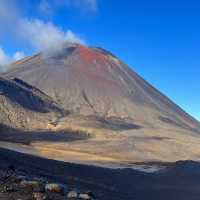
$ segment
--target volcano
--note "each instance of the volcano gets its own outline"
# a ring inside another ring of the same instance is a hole
[[[42,155],[51,158],[62,160],[71,160],[76,162],[97,163],[124,163],[154,161],[174,161],[182,159],[197,159],[200,154],[199,145],[200,123],[148,83],[119,59],[111,53],[105,49],[88,47],[78,44],[68,43],[58,50],[46,51],[24,59],[12,64],[7,72],[3,75],[6,79],[13,80],[19,79],[27,83],[41,91],[51,98],[65,114],[57,118],[55,126],[55,130],[74,129],[86,132],[91,136],[87,139],[66,144],[58,143],[42,143],[38,142],[31,145]]]

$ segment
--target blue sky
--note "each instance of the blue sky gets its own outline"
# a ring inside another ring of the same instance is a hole
[[[55,45],[63,40],[76,41],[93,46],[100,46],[109,50],[115,54],[148,81],[192,115],[200,120],[200,58],[199,54],[200,50],[200,2],[192,0],[165,0],[141,0],[139,1],[131,0],[56,0],[0,0],[0,64],[4,65],[12,61],[33,53]]]

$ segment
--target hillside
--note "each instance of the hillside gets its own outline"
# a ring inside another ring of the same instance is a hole
[[[24,82],[19,79],[10,80],[2,77],[0,77],[0,119],[1,129],[2,131],[3,125],[7,126],[11,128],[32,129],[36,129],[45,128],[50,120],[52,120],[54,116],[60,116],[61,110],[53,100],[49,97],[40,91]]]
[[[200,123],[168,98],[148,83],[119,59],[111,53],[101,48],[92,48],[77,44],[66,43],[62,48],[37,54],[19,61],[12,64],[7,72],[2,75],[21,90],[22,90],[24,95],[16,96],[16,87],[10,94],[9,101],[13,100],[9,105],[8,110],[13,113],[19,113],[15,110],[18,106],[25,112],[24,116],[31,116],[18,119],[28,120],[29,125],[33,124],[36,129],[41,128],[40,123],[42,122],[44,132],[49,128],[57,132],[63,131],[81,132],[88,136],[83,139],[71,142],[63,140],[48,141],[48,138],[41,141],[31,141],[31,153],[54,159],[79,163],[112,166],[128,166],[135,162],[162,161],[172,161],[192,159],[197,160],[200,154]],[[12,148],[19,150],[19,147],[8,145]],[[61,113],[58,117],[54,115],[57,111]],[[44,115],[49,117],[38,120]],[[49,119],[48,123],[41,121]],[[3,142],[2,147],[8,147]],[[53,113],[53,117],[48,113]],[[6,118],[4,114],[2,119]],[[4,95],[4,98],[9,98]]]

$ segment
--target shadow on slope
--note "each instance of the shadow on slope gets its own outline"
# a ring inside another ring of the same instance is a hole
[[[159,120],[165,123],[175,126],[180,127],[180,128],[188,130],[193,132],[200,133],[200,130],[199,130],[195,128],[193,128],[177,119],[175,120],[173,120],[167,117],[159,116]]]
[[[62,110],[56,104],[52,99],[36,88],[33,87],[23,81],[19,79],[17,79],[11,80],[0,77],[0,95],[4,96],[11,100],[13,102],[15,102],[21,106],[27,109],[37,112],[46,113],[52,111],[59,112],[59,114]]]
[[[81,126],[86,127],[98,129],[106,129],[108,130],[120,132],[121,131],[134,129],[136,130],[144,128],[139,124],[134,123],[133,120],[123,118],[115,117],[109,117],[94,115],[85,116],[79,115],[74,116],[72,115],[70,116],[69,114],[69,120],[70,118],[70,117],[74,119],[74,121],[78,121]],[[63,123],[64,121],[68,119],[66,117],[59,119],[59,122]]]
[[[131,122],[126,121],[126,120],[114,117],[107,118],[103,117],[96,117],[97,120],[103,128],[112,129],[110,130],[118,131],[127,130],[136,129],[140,129],[143,128],[139,125],[135,124]]]
[[[32,131],[26,131],[13,128],[7,126],[2,124],[0,124],[0,141],[8,142],[19,143],[28,145],[32,143],[33,142],[39,142],[43,141],[54,142],[68,142],[78,140],[82,140],[87,139],[90,137],[89,134],[79,131],[65,130],[57,132],[55,131],[46,131],[42,130]]]
[[[147,173],[129,169],[109,169],[98,167],[66,163],[47,159],[39,158],[34,156],[18,153],[0,148],[0,168],[12,165],[15,169],[19,169],[29,175],[35,175],[48,178],[49,179],[58,182],[62,182],[67,184],[73,188],[79,188],[82,190],[88,190],[93,191],[98,200],[148,200],[189,200],[199,200],[200,192],[200,163],[191,161],[180,161],[167,166],[169,167],[162,171],[155,173]]]

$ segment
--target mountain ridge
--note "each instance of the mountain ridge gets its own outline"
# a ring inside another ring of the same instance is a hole
[[[56,113],[57,116],[61,111],[60,109],[53,100],[42,92],[37,89],[18,79],[10,80],[0,76],[0,108],[1,118],[0,122],[6,125],[21,128],[30,128],[35,123],[37,122],[39,128],[42,124],[38,122],[41,120],[47,121],[48,117],[48,113]],[[36,121],[32,124],[30,121]],[[44,117],[40,117],[41,114]],[[46,126],[41,126],[44,127]]]
[[[12,78],[12,76],[20,78],[33,85],[50,96],[56,101],[61,103],[64,108],[70,109],[70,106],[74,107],[72,111],[78,112],[79,107],[84,109],[83,114],[86,110],[93,114],[98,113],[104,115],[116,116],[121,114],[122,117],[131,117],[135,116],[130,112],[132,104],[143,104],[142,106],[148,106],[172,116],[172,118],[178,118],[177,120],[185,121],[185,120],[200,127],[198,121],[184,111],[167,97],[148,83],[132,70],[115,56],[106,50],[99,48],[88,48],[77,44],[72,46],[68,46],[61,51],[55,53],[47,57],[43,57],[41,53],[28,58],[28,60],[24,59],[22,63],[20,62],[15,63],[6,74],[6,77]],[[36,68],[41,68],[39,69],[35,69],[38,73],[33,79],[34,69],[32,69],[32,65]],[[98,107],[97,103],[98,99],[104,99],[98,104],[102,103],[101,108]],[[115,101],[115,97],[119,99],[120,103],[118,105]],[[67,101],[69,96],[73,96],[71,102]],[[122,107],[122,104],[127,104],[130,108]],[[65,91],[66,87],[71,93]],[[94,88],[90,87],[95,84]],[[29,66],[25,66],[27,62]],[[55,74],[54,70],[58,70]],[[99,94],[95,94],[97,90]],[[109,108],[111,112],[109,115]],[[107,104],[113,104],[110,106]],[[132,108],[134,110],[138,108]]]
[[[48,115],[43,124],[44,133],[52,130],[57,134],[63,131],[72,130],[73,133],[82,132],[89,136],[81,140],[71,141],[54,141],[44,140],[44,135],[42,141],[32,141],[27,148],[30,148],[40,156],[58,160],[76,162],[76,163],[111,166],[128,166],[132,163],[137,162],[173,162],[179,160],[186,160],[191,159],[198,160],[200,153],[199,147],[200,141],[200,123],[172,101],[146,81],[134,71],[114,55],[108,51],[101,48],[88,47],[78,44],[66,44],[60,49],[55,49],[40,53],[34,55],[12,64],[7,72],[2,75],[7,80],[14,81],[22,87],[28,87],[31,92],[42,97],[46,105],[48,105],[48,101],[53,102],[57,109],[56,112],[50,108],[50,113],[53,112],[53,115]],[[16,150],[21,149],[17,145]],[[2,144],[4,148],[6,144]]]

